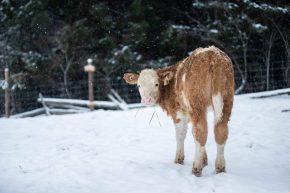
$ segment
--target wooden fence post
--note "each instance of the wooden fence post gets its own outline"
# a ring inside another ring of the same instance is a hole
[[[94,111],[94,100],[93,83],[93,75],[95,71],[95,67],[92,64],[93,60],[89,58],[87,61],[88,63],[84,68],[85,72],[89,73],[88,74],[88,94],[89,102],[88,106],[92,112],[93,109]]]
[[[4,74],[5,78],[5,85],[6,83],[5,88],[5,117],[8,118],[9,118],[10,114],[10,101],[9,86],[9,69],[7,68],[5,68],[4,72],[5,76]]]

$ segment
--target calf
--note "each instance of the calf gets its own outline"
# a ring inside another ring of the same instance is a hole
[[[191,55],[174,65],[160,69],[143,69],[140,74],[128,73],[123,74],[125,81],[130,84],[137,84],[143,103],[147,105],[152,105],[157,104],[171,116],[175,125],[177,146],[175,159],[175,163],[183,164],[184,156],[184,141],[187,131],[187,125],[190,121],[193,126],[192,131],[196,145],[195,152],[195,159],[193,166],[192,173],[197,176],[201,176],[203,167],[207,165],[207,156],[205,146],[207,139],[207,113],[209,109],[213,109],[214,113],[214,126],[215,140],[217,144],[217,155],[215,163],[215,167],[216,173],[225,172],[225,167],[224,148],[228,135],[228,124],[230,117],[233,104],[234,90],[234,75],[232,63],[229,57],[218,48],[213,46],[206,48],[199,48],[193,51]]]

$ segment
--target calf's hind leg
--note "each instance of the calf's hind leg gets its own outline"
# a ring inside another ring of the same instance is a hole
[[[230,101],[224,101],[224,103],[221,107],[222,109],[222,113],[221,115],[221,111],[217,110],[217,108],[214,103],[215,113],[215,126],[214,130],[215,136],[215,140],[217,144],[217,154],[215,163],[215,167],[216,173],[226,172],[225,167],[224,149],[228,135],[228,122],[230,117],[232,106],[232,100],[228,100]]]
[[[228,128],[227,123],[226,123],[223,121],[220,122],[215,124],[215,131],[214,129],[215,134],[215,138],[217,145],[217,154],[215,163],[215,167],[216,173],[226,172],[225,171],[225,162],[224,153],[224,149],[228,134]]]
[[[193,166],[192,173],[196,176],[198,177],[201,176],[203,167],[206,165],[207,165],[207,158],[205,146],[207,138],[207,123],[205,113],[204,116],[200,117],[197,119],[193,118],[193,134],[195,142],[195,160],[193,164]]]

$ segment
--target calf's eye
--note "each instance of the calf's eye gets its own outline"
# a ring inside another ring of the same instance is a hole
[[[156,87],[160,85],[158,84],[157,82],[155,85]]]

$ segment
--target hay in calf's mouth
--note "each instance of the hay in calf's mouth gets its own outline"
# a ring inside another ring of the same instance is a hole
[[[150,127],[150,125],[155,114],[156,114],[157,120],[158,118],[158,122],[160,126],[161,127],[162,127],[158,114],[156,110],[156,108],[154,108],[154,111],[152,115],[150,120],[149,125]]]
[[[155,107],[154,106],[154,110],[152,114],[150,119],[148,127],[149,125],[150,127],[150,125],[155,114],[156,114],[157,119],[160,127],[162,127],[158,114]],[[134,117],[136,118],[140,110],[141,109],[138,109],[135,114]]]

